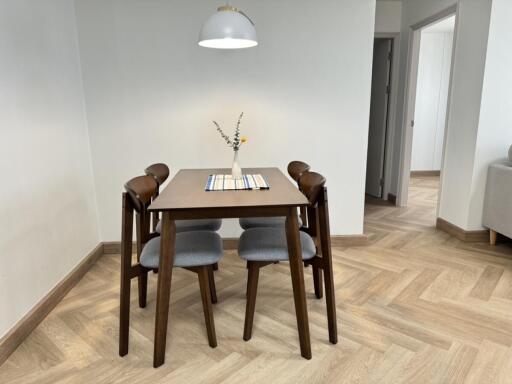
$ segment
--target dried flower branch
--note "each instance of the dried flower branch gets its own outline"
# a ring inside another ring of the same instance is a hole
[[[247,137],[240,137],[240,129],[241,121],[243,117],[244,113],[242,112],[239,117],[237,123],[234,134],[233,139],[226,135],[220,126],[216,121],[213,121],[214,125],[215,125],[217,130],[223,139],[225,140],[229,147],[233,148],[234,151],[238,151],[243,143],[247,142]]]
[[[215,121],[213,121],[213,122],[221,136],[226,142],[228,145],[232,147],[233,145],[233,143],[229,137],[224,133],[219,124]]]
[[[241,144],[240,141],[240,127],[241,121],[243,117],[243,112],[242,112],[239,117],[237,123],[234,136],[233,145],[233,149],[236,150],[234,151],[239,150]]]

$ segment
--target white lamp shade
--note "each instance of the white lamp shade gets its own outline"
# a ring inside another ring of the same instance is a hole
[[[198,44],[202,47],[224,49],[234,49],[254,47],[258,44],[256,32],[254,25],[246,16],[235,10],[219,10],[218,12],[209,17],[203,25],[199,36],[199,40]]]

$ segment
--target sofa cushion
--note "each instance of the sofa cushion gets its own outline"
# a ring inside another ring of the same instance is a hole
[[[483,224],[484,226],[510,238],[512,238],[512,173],[512,163],[504,164],[498,164],[491,164],[488,170],[487,179],[487,185],[486,189],[483,213]]]

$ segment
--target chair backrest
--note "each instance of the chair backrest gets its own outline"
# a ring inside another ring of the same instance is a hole
[[[124,210],[132,208],[136,211],[136,226],[137,248],[137,253],[139,256],[143,246],[149,240],[150,236],[149,226],[150,224],[150,216],[147,209],[151,202],[153,197],[158,189],[158,185],[155,179],[151,176],[140,176],[132,179],[125,184],[126,196],[130,201],[129,207],[124,207]],[[133,221],[132,223],[123,223],[123,225],[133,225]],[[130,215],[126,217],[133,217]]]
[[[311,167],[307,163],[300,161],[293,161],[288,164],[287,170],[289,174],[292,178],[298,184],[300,178],[305,172],[309,171]],[[300,207],[300,215],[302,222],[303,227],[309,226],[309,215],[307,209],[304,207]]]
[[[303,173],[299,180],[298,184],[301,191],[307,198],[311,206],[316,206],[318,203],[324,189],[326,181],[325,177],[315,172],[306,171],[308,172]]]
[[[328,208],[327,197],[327,188],[325,187],[326,181],[325,177],[318,173],[307,171],[299,178],[299,188],[308,200],[310,205],[307,210],[308,216],[308,233],[315,238],[323,237],[324,238],[330,237],[330,232]]]
[[[131,198],[135,209],[139,213],[141,213],[145,206],[150,202],[156,191],[158,187],[157,183],[153,177],[149,176],[138,176],[128,181],[125,185],[125,189]]]
[[[158,186],[158,188],[165,182],[168,177],[170,173],[169,167],[165,164],[161,163],[157,163],[152,165],[151,165],[145,169],[145,174],[150,176],[153,177],[156,182]]]
[[[166,181],[169,176],[170,172],[169,167],[165,164],[161,163],[157,163],[151,165],[145,169],[145,174],[152,177],[156,181],[157,185],[156,191],[153,197],[153,201],[159,194],[159,190],[161,185]],[[154,212],[152,216],[153,217],[152,222],[153,222],[152,226],[154,232],[160,219],[158,212]]]
[[[300,178],[305,172],[309,171],[311,167],[308,164],[301,161],[293,161],[288,164],[287,170],[290,176],[298,183],[298,182]]]

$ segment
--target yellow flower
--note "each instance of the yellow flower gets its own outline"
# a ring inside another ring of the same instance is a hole
[[[241,143],[246,143],[248,141],[247,137],[243,136],[242,138],[241,136]]]

